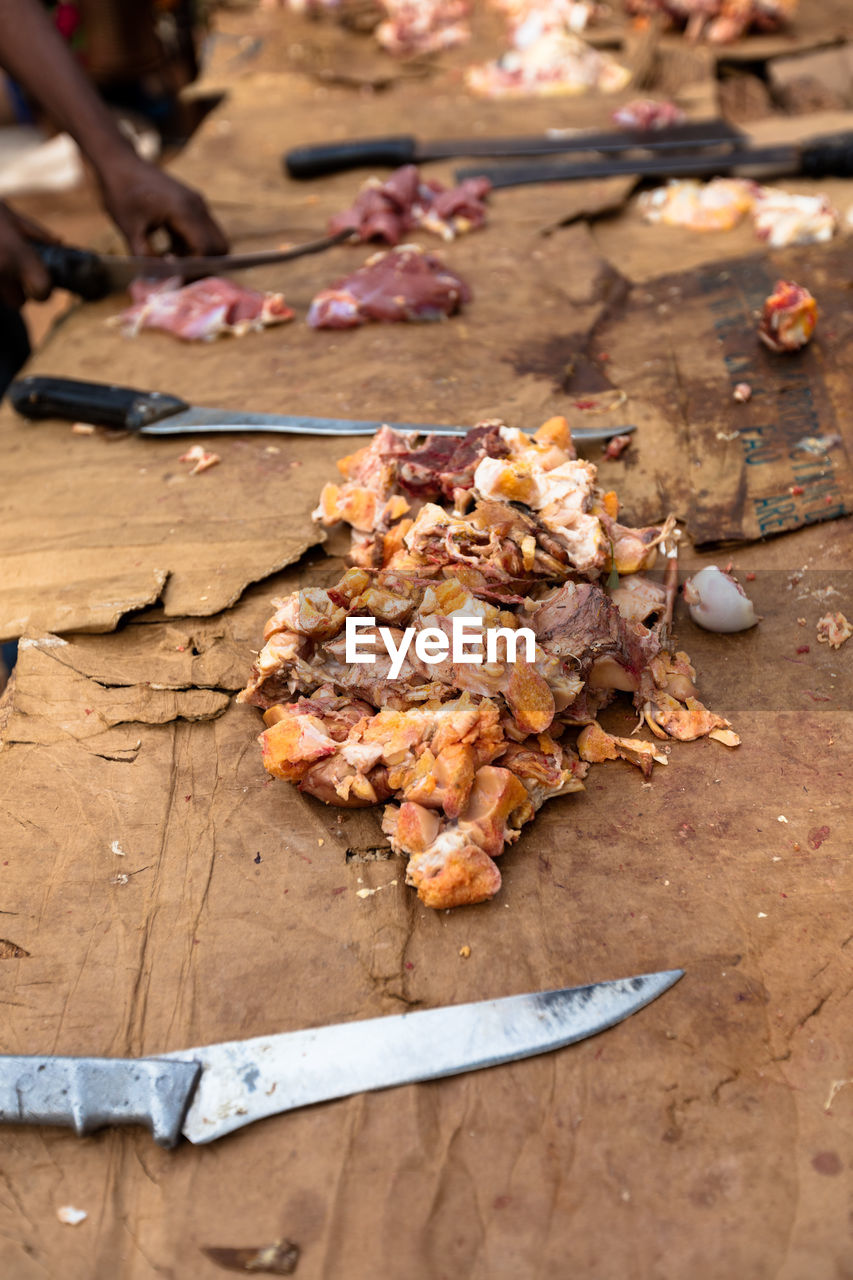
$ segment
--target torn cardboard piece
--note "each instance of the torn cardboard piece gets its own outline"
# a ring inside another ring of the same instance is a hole
[[[112,685],[102,676],[99,680],[81,674],[60,657],[68,646],[60,637],[49,635],[37,639],[25,638],[20,643],[10,715],[2,733],[4,744],[52,744],[70,739],[85,745],[91,752],[119,759],[122,752],[134,753],[138,747],[139,725],[163,725],[175,720],[196,721],[212,719],[222,714],[231,702],[230,692],[204,688],[167,689],[150,682]]]
[[[177,460],[186,447],[184,438],[117,437],[100,429],[92,436],[73,435],[67,422],[27,423],[5,405],[0,420],[8,483],[0,523],[4,550],[0,589],[0,637],[75,631],[101,632],[113,629],[124,616],[161,600],[168,616],[214,615],[232,603],[250,582],[279,570],[325,537],[310,521],[311,502],[293,478],[301,467],[310,472],[313,460],[309,449],[298,458],[287,437],[230,437],[216,446],[223,460],[220,466],[195,477]],[[73,369],[78,344],[98,349],[100,325],[82,307],[64,324],[39,360],[54,373],[61,364]],[[116,352],[125,360],[109,366],[112,379],[136,386],[147,381],[138,361],[119,347]],[[151,372],[150,389],[169,390],[169,361],[165,374],[155,358]],[[97,357],[71,375],[102,380],[105,364]]]

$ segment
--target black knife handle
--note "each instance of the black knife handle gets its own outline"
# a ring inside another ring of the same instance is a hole
[[[803,145],[800,154],[800,168],[803,175],[811,178],[834,177],[853,177],[853,131],[817,137]]]
[[[417,152],[416,139],[408,134],[305,146],[293,149],[283,157],[286,170],[290,177],[296,179],[308,179],[362,167],[381,166],[394,168],[416,162]]]
[[[30,376],[12,382],[7,395],[18,414],[30,419],[61,418],[136,431],[189,408],[183,400],[163,393],[142,391],[131,388],[58,377]]]
[[[66,289],[87,301],[98,301],[113,292],[108,271],[97,253],[59,244],[51,244],[30,240],[30,244],[38,255],[49,274],[54,287]]]

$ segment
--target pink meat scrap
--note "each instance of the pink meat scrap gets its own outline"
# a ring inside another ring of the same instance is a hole
[[[685,28],[688,39],[697,40],[705,37],[710,43],[721,44],[733,42],[749,31],[774,32],[785,27],[794,15],[799,0],[624,0],[625,9],[629,14],[644,17],[662,14],[673,26]]]
[[[317,294],[311,305],[306,323],[313,328],[345,329],[357,327],[370,321],[390,322],[403,321],[434,321],[453,314],[472,298],[469,286],[436,256],[415,245],[404,245],[374,254],[359,270]]]
[[[487,178],[470,178],[450,190],[436,180],[422,181],[417,166],[407,165],[396,170],[384,183],[373,177],[363,185],[352,206],[329,220],[329,233],[333,234],[348,228],[356,229],[362,241],[380,239],[393,246],[399,244],[412,229],[424,228],[449,241],[458,235],[483,225],[487,216],[484,199],[492,186]]]
[[[685,120],[685,112],[674,103],[668,100],[656,100],[648,98],[639,98],[630,101],[613,112],[612,117],[614,123],[621,128],[646,131],[662,129],[681,123]]]
[[[211,276],[184,286],[179,276],[161,280],[139,279],[131,283],[129,291],[134,304],[115,318],[128,336],[136,336],[143,328],[160,329],[187,341],[211,341],[221,334],[241,336],[247,332],[292,320],[294,314],[280,293],[263,293],[237,285],[225,279]]]
[[[469,39],[470,29],[466,20],[471,6],[468,0],[380,0],[387,16],[377,29],[376,38],[381,47],[390,54],[403,57],[410,57],[438,52],[464,43]]]

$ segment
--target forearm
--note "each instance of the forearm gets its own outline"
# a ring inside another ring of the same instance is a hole
[[[0,63],[38,103],[54,123],[73,137],[100,177],[113,162],[126,157],[131,148],[91,84],[37,0],[0,0]]]

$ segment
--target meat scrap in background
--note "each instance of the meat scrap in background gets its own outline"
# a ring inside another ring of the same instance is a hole
[[[632,15],[646,18],[662,14],[673,26],[684,27],[688,39],[695,40],[706,38],[712,43],[731,43],[750,30],[769,32],[780,30],[789,22],[797,8],[797,0],[624,0],[625,10]]]
[[[811,196],[793,194],[761,185],[757,191],[752,213],[756,234],[772,248],[828,242],[835,235],[839,220],[838,214],[826,197],[821,195]]]
[[[628,449],[632,442],[632,437],[628,434],[621,434],[613,437],[604,447],[602,451],[605,458],[611,460],[615,460],[621,457],[624,452]]]
[[[820,643],[827,643],[832,649],[839,649],[853,634],[853,629],[844,614],[840,612],[825,614],[817,623],[817,638]]]
[[[758,329],[758,337],[770,350],[779,353],[797,351],[806,345],[812,337],[818,318],[818,309],[816,301],[807,289],[793,282],[777,281],[773,293],[765,301]]]
[[[466,20],[471,7],[469,0],[380,0],[388,16],[376,29],[376,40],[385,51],[395,56],[408,57],[438,52],[465,43],[470,37],[470,29]]]
[[[633,99],[619,108],[612,113],[612,120],[618,126],[626,129],[648,131],[666,128],[685,121],[685,114],[677,105],[669,100]]]
[[[338,19],[343,25],[366,31],[372,30],[379,45],[389,54],[403,58],[410,58],[439,52],[466,42],[471,36],[467,20],[471,7],[471,0],[375,0],[359,4],[346,0],[262,0],[263,7],[288,7],[291,11],[313,17],[329,15]]]
[[[196,444],[178,458],[180,462],[190,462],[195,463],[190,471],[191,475],[198,474],[220,463],[221,459],[220,455],[206,450],[202,445]]]
[[[417,166],[408,165],[398,169],[384,182],[374,177],[364,183],[352,206],[329,221],[328,228],[330,235],[351,227],[357,231],[362,241],[381,239],[392,246],[398,245],[413,229],[423,228],[450,242],[458,235],[483,225],[487,213],[484,200],[492,185],[486,178],[470,178],[452,189],[435,180],[422,180]]]
[[[641,194],[638,200],[638,207],[646,221],[702,231],[730,230],[753,208],[755,184],[743,179],[719,177],[703,183],[693,179],[673,180],[663,186]]]
[[[637,204],[646,221],[684,227],[699,231],[730,230],[747,214],[751,214],[756,235],[774,248],[828,242],[835,235],[839,222],[838,213],[824,195],[809,196],[793,194],[773,187],[762,186],[747,179],[717,177],[704,184],[694,179],[673,179],[666,185],[641,194]]]
[[[185,285],[178,276],[160,281],[141,279],[132,282],[129,289],[133,304],[110,322],[120,325],[127,336],[134,337],[144,328],[160,329],[186,341],[211,341],[223,334],[241,336],[251,331],[289,321],[295,316],[280,293],[262,293],[217,277],[208,277]]]
[[[547,30],[531,43],[508,51],[494,61],[470,66],[465,73],[465,85],[476,95],[494,99],[533,96],[575,95],[594,90],[606,93],[622,91],[631,80],[631,72],[608,54],[588,44],[570,31]]]
[[[669,651],[667,637],[676,581],[661,585],[645,577],[662,545],[674,557],[674,519],[641,530],[619,523],[617,497],[599,488],[594,465],[576,458],[567,422],[555,417],[532,437],[492,419],[460,439],[429,438],[422,444],[384,427],[367,446],[339,462],[343,482],[325,485],[315,516],[328,526],[343,520],[352,528],[352,568],[330,589],[310,588],[276,601],[250,681],[238,700],[263,708],[266,728],[260,739],[266,769],[327,803],[353,807],[387,803],[382,825],[394,851],[408,856],[407,879],[427,906],[442,908],[484,901],[499,891],[501,879],[495,860],[548,798],[582,790],[589,760],[625,758],[647,773],[667,756],[650,742],[613,738],[598,729],[597,716],[621,691],[631,695],[640,718],[657,738],[713,737],[732,747],[739,741],[727,722],[697,701],[693,669],[684,653]],[[494,660],[461,664],[449,651],[436,663],[425,663],[411,642],[395,670],[380,644],[384,626],[396,644],[426,631],[448,640],[459,619],[477,619],[496,645]],[[375,664],[354,663],[347,656],[347,620],[365,621],[377,644]],[[533,644],[511,655],[514,633],[523,628]],[[577,756],[567,735],[586,725]]]
[[[452,315],[473,297],[467,284],[438,258],[415,245],[403,245],[391,250],[375,254],[358,270],[317,295],[311,304],[307,321],[311,328],[353,329],[370,321],[433,321]]]

